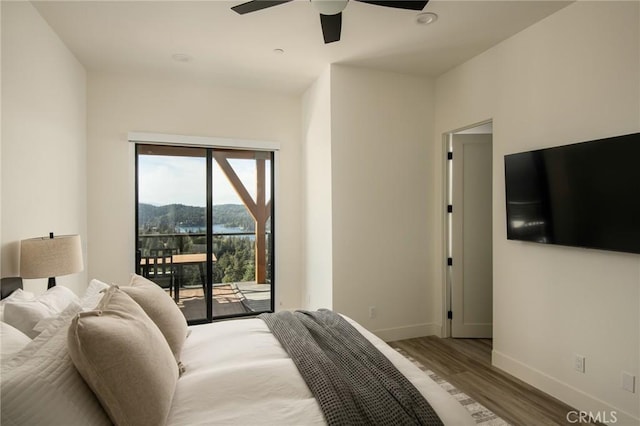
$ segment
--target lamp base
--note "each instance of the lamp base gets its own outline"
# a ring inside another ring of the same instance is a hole
[[[48,280],[48,284],[47,289],[49,289],[55,286],[56,286],[56,281],[55,277],[49,277]]]

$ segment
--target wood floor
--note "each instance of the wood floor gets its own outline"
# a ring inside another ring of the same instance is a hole
[[[391,346],[403,350],[416,360],[489,409],[512,425],[567,425],[580,423],[570,423],[567,419],[567,415],[573,408],[491,365],[492,339],[444,339],[433,336],[390,342]]]

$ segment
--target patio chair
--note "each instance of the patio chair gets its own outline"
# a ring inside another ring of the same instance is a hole
[[[146,278],[152,281],[164,289],[169,289],[170,294],[177,303],[178,301],[178,294],[175,290],[175,286],[176,282],[175,277],[175,272],[173,262],[173,253],[174,249],[150,249],[150,256],[143,256],[141,263],[143,266],[142,271],[142,275]]]

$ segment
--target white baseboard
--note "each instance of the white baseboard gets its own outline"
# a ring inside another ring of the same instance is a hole
[[[608,420],[610,425],[623,426],[640,426],[640,418],[635,417],[629,413],[619,409],[580,390],[573,387],[519,361],[497,351],[493,349],[492,354],[492,365],[514,376],[573,407],[577,410],[591,413],[595,416],[599,413],[601,419]],[[571,414],[569,420],[573,420],[574,414]],[[567,424],[572,423],[568,420]]]
[[[439,335],[441,331],[441,325],[430,323],[425,323],[423,324],[419,324],[400,327],[373,330],[373,333],[386,342],[413,338],[434,335]]]

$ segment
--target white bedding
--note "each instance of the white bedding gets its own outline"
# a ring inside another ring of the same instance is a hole
[[[192,331],[183,348],[181,359],[187,370],[178,381],[167,425],[293,425],[324,424],[324,419],[319,407],[293,362],[261,319],[245,319],[193,326]],[[474,421],[465,409],[452,397],[418,368],[381,340],[351,320],[353,325],[393,362],[396,366],[422,393],[437,413],[445,425],[475,425]]]
[[[177,382],[166,425],[293,425],[324,424],[324,418],[318,404],[289,356],[261,319],[254,318],[214,323],[190,327],[191,334],[184,343],[180,359],[187,370]],[[82,310],[93,310],[102,297],[100,288],[108,288],[106,284],[93,280],[80,304],[73,303],[48,323],[43,331],[33,341],[24,335],[16,341],[16,347],[11,347],[11,339],[16,337],[8,327],[3,327],[1,339],[2,353],[0,379],[2,424],[13,425],[31,424],[90,425],[107,424],[109,420],[99,401],[78,372],[68,353],[67,338],[69,323]],[[445,425],[474,425],[474,420],[460,404],[418,368],[378,338],[347,318],[356,328],[393,362],[427,399]],[[0,302],[0,307],[12,297]],[[144,387],[146,383],[131,383]]]

